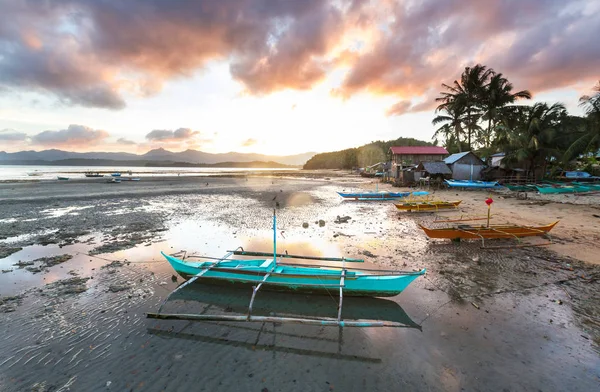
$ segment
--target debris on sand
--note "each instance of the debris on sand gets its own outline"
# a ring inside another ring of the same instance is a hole
[[[307,228],[309,227],[309,224],[306,222],[305,221],[302,225],[302,227],[306,229]]]
[[[45,285],[42,291],[41,295],[52,297],[54,297],[71,294],[78,294],[87,291],[87,287],[86,282],[91,278],[87,277],[83,278],[79,277],[74,277],[72,278],[64,279]]]
[[[365,250],[361,253],[364,255],[368,257],[375,258],[379,257],[378,256],[367,250]]]
[[[13,312],[15,311],[17,306],[21,305],[24,295],[16,295],[18,296],[14,296],[0,297],[0,313],[6,313]]]
[[[337,216],[335,221],[333,222],[336,223],[346,223],[352,218],[349,216],[345,216],[343,217]]]
[[[44,257],[34,260],[34,262],[41,262],[43,268],[44,267],[51,267],[65,262],[71,259],[73,256],[69,254],[65,254],[56,256],[48,257]]]
[[[20,247],[8,247],[0,245],[0,259],[5,258],[9,256],[14,253],[18,252],[19,251],[23,249]]]
[[[34,261],[22,261],[20,260],[16,263],[12,265],[20,268],[24,268],[25,267],[34,265]]]
[[[108,289],[109,291],[114,293],[128,290],[133,287],[132,286],[132,285],[126,282],[127,283],[119,283],[111,284]]]

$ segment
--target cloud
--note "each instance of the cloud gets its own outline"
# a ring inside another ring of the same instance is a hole
[[[200,134],[200,132],[192,130],[188,128],[180,128],[174,131],[166,130],[154,130],[150,132],[146,135],[146,139],[150,141],[169,142],[177,142],[186,140]]]
[[[133,141],[123,138],[118,138],[116,142],[117,144],[126,145],[136,145],[137,143]]]
[[[76,125],[72,124],[66,129],[54,131],[50,130],[44,131],[35,135],[31,138],[32,144],[44,146],[80,147],[87,146],[93,143],[97,144],[104,141],[109,136],[108,132],[101,130],[97,130],[81,125]]]
[[[258,143],[258,141],[256,139],[250,138],[244,141],[243,141],[241,145],[244,147],[249,147],[254,145]]]
[[[304,0],[300,1],[244,0],[194,0],[173,2],[168,0],[63,0],[42,2],[2,2],[3,19],[0,28],[0,87],[8,91],[33,91],[53,95],[63,104],[113,109],[124,109],[127,96],[145,96],[159,92],[166,81],[190,76],[213,60],[228,61],[231,76],[242,84],[249,94],[264,94],[287,89],[307,90],[332,75],[342,80],[334,91],[337,96],[347,98],[364,92],[395,97],[400,102],[387,111],[391,114],[421,110],[431,105],[423,102],[409,106],[400,103],[424,96],[432,87],[439,91],[441,82],[452,82],[468,64],[483,63],[501,72],[513,82],[517,90],[530,89],[535,92],[568,86],[584,81],[595,83],[600,56],[600,23],[600,3],[581,0],[568,1],[510,0],[493,2],[454,0],[391,1],[387,0]]]
[[[0,141],[5,142],[22,142],[27,141],[28,137],[26,133],[17,131],[12,129],[3,129],[5,130],[0,130]]]

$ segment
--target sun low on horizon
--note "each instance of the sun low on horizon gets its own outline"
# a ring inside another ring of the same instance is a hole
[[[520,2],[361,0],[251,1],[106,1],[78,0],[34,3],[0,0],[0,13],[4,15],[0,33],[0,151],[59,149],[78,152],[95,151],[144,153],[157,147],[176,152],[191,149],[212,153],[241,152],[280,155],[333,151],[357,146],[376,140],[390,140],[402,137],[431,141],[436,128],[432,124],[442,83],[451,84],[468,65],[483,64],[503,74],[519,90],[531,90],[534,102],[561,101],[571,113],[579,114],[578,101],[598,80],[600,21],[600,3],[583,1],[570,2],[526,0]]]

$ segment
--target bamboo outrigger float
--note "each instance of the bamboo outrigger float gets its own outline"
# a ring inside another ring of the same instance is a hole
[[[222,283],[248,285],[252,287],[252,294],[246,315],[167,314],[161,313],[162,308],[170,297],[167,297],[156,313],[148,313],[147,318],[167,319],[200,320],[295,323],[326,326],[351,327],[405,327],[404,324],[384,321],[362,320],[342,320],[342,313],[343,296],[373,296],[378,297],[399,295],[413,280],[426,273],[425,269],[418,271],[398,271],[348,267],[346,263],[358,263],[364,261],[356,259],[278,254],[276,246],[276,215],[274,210],[273,217],[273,253],[249,252],[240,247],[227,253],[224,257],[207,261],[190,261],[191,256],[186,263],[186,253],[170,255],[162,254],[181,277],[190,279],[177,288],[170,295],[199,279],[207,283]],[[303,318],[264,316],[256,316],[252,314],[252,307],[257,294],[262,287],[273,290],[283,290],[295,292],[322,293],[331,294],[331,291],[339,291],[339,300],[336,318]],[[286,258],[339,262],[342,266],[323,266],[280,262]],[[245,256],[271,256],[267,259],[229,259],[232,255]]]

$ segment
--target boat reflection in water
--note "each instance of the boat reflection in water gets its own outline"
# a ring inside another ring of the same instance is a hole
[[[273,322],[253,322],[245,323],[222,321],[204,321],[197,323],[176,319],[167,325],[155,324],[157,328],[148,328],[148,333],[162,337],[220,344],[258,350],[267,350],[364,362],[379,363],[382,359],[365,356],[342,353],[344,327],[328,328],[294,324],[284,324]],[[208,285],[197,282],[172,294],[165,307],[170,312],[184,314],[244,315],[248,313],[248,305],[251,298],[252,290],[233,286]],[[337,290],[332,290],[332,296],[321,295],[263,291],[257,297],[252,308],[252,315],[278,317],[302,317],[307,319],[332,318],[337,317]],[[347,320],[373,320],[386,321],[397,324],[395,328],[409,328],[421,330],[421,326],[414,322],[398,304],[392,300],[370,297],[344,297],[343,318]],[[268,335],[273,335],[270,344],[259,344]],[[326,344],[336,344],[338,348],[327,350]],[[285,346],[278,343],[276,337],[280,337]],[[194,329],[194,325],[202,326]]]

